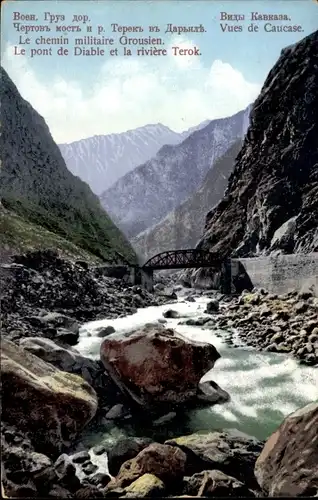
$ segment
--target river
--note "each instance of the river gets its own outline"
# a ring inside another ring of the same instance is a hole
[[[231,347],[227,345],[218,332],[187,325],[177,325],[185,317],[190,318],[202,317],[207,303],[210,299],[204,296],[196,299],[196,302],[184,302],[180,295],[178,303],[138,310],[136,314],[114,320],[103,320],[87,323],[81,328],[79,342],[76,348],[84,355],[95,359],[99,357],[99,348],[103,339],[96,337],[96,330],[102,326],[111,325],[119,332],[128,331],[149,323],[155,323],[167,309],[174,309],[182,315],[182,319],[168,319],[166,326],[171,327],[186,336],[198,340],[212,343],[221,355],[214,368],[204,376],[204,380],[213,380],[231,395],[231,402],[191,411],[159,428],[153,428],[151,422],[146,426],[140,427],[137,422],[108,426],[101,430],[94,436],[86,435],[84,441],[91,445],[103,442],[114,442],[120,437],[129,435],[140,436],[146,435],[163,439],[193,432],[234,428],[260,439],[266,439],[279,425],[286,415],[318,398],[318,369],[301,365],[295,360],[283,354],[260,352],[248,347]]]

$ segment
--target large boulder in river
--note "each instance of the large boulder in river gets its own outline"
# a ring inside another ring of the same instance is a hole
[[[63,372],[24,349],[9,341],[2,339],[1,346],[1,375],[2,397],[2,419],[10,424],[15,424],[22,430],[31,432],[37,451],[43,451],[46,455],[60,452],[64,446],[69,446],[72,441],[97,412],[97,397],[93,388],[79,376]]]
[[[149,407],[179,404],[187,402],[196,396],[200,379],[212,368],[220,355],[213,345],[188,339],[170,329],[166,329],[160,325],[148,325],[142,329],[123,334],[114,334],[106,338],[100,347],[101,359],[106,369],[124,393],[132,397],[134,401],[140,405]]]
[[[318,402],[308,405],[288,416],[281,425],[276,432],[273,433],[267,441],[264,448],[255,465],[255,475],[259,484],[267,496],[281,496],[290,497],[307,496],[317,496],[318,492]]]

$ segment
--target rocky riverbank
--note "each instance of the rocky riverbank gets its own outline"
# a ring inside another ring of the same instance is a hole
[[[40,336],[56,341],[64,342],[69,345],[75,345],[78,340],[80,324],[87,321],[125,316],[137,312],[137,308],[158,305],[177,299],[168,289],[166,296],[164,290],[154,295],[137,286],[133,286],[123,279],[111,278],[103,274],[103,267],[90,267],[84,262],[73,262],[60,258],[57,252],[48,250],[28,253],[14,257],[12,263],[0,264],[0,276],[4,285],[1,290],[2,324],[3,333],[7,339],[12,340],[33,336]]]
[[[78,498],[100,497],[109,498],[154,497],[158,496],[177,497],[197,497],[214,496],[218,497],[317,496],[318,488],[317,461],[318,457],[317,442],[318,404],[313,403],[287,417],[276,432],[265,443],[235,431],[202,433],[179,437],[160,443],[147,438],[133,438],[121,439],[113,447],[99,446],[69,455],[65,453],[53,459],[35,451],[28,436],[7,425],[2,426],[2,483],[7,496],[21,497]]]
[[[6,285],[2,292],[3,321],[1,354],[2,424],[1,446],[2,456],[2,485],[6,496],[62,498],[176,496],[268,496],[316,495],[318,487],[316,469],[311,465],[318,462],[316,442],[318,410],[317,403],[288,418],[267,444],[237,431],[201,433],[161,440],[147,437],[131,437],[117,440],[115,444],[100,443],[89,449],[82,442],[82,430],[112,429],[115,424],[145,419],[157,428],[191,408],[226,402],[232,396],[213,382],[200,383],[202,376],[213,367],[220,355],[213,345],[186,338],[164,325],[165,319],[127,333],[112,335],[113,329],[106,327],[100,329],[101,344],[100,359],[94,360],[81,355],[75,348],[81,321],[131,314],[137,304],[154,305],[175,300],[172,292],[165,292],[163,283],[157,286],[157,295],[149,294],[139,287],[132,287],[122,281],[105,277],[81,263],[73,264],[62,260],[55,253],[47,252],[19,257],[14,264],[4,266]],[[307,332],[315,349],[315,315],[318,300],[309,294],[276,297],[262,291],[234,298],[211,294],[203,320],[179,319],[189,325],[198,324],[204,328],[242,329],[241,338],[251,328],[259,333],[254,337],[247,335],[256,344],[261,337],[261,327],[265,325],[266,330],[278,323],[284,333],[291,325]],[[184,299],[191,302],[199,292],[190,289]],[[172,308],[164,313],[165,318],[178,318],[178,314]],[[282,453],[292,432],[296,443]]]
[[[249,346],[262,350],[279,353],[290,354],[302,363],[312,366],[318,365],[318,299],[310,292],[298,293],[294,291],[278,296],[261,289],[250,292],[243,292],[240,296],[231,298],[216,294],[214,299],[208,304],[207,311],[210,315],[195,320],[191,319],[183,322],[188,325],[200,326],[204,329],[217,329],[220,337],[224,338],[229,345],[236,345],[237,339]],[[190,291],[187,300],[192,300],[197,292]]]
[[[138,308],[158,305],[176,301],[177,295],[167,286],[171,280],[162,277],[157,284],[157,293],[153,294],[138,286],[132,286],[128,280],[108,277],[109,269],[101,267],[89,267],[86,262],[74,262],[61,258],[55,250],[30,252],[13,257],[12,262],[0,264],[1,288],[1,328],[2,338],[11,341],[63,371],[81,376],[96,391],[98,398],[98,409],[93,423],[107,413],[115,405],[121,403],[122,395],[105,371],[104,367],[100,361],[95,361],[80,355],[74,347],[78,343],[80,326],[83,322],[108,318],[113,319],[134,314]],[[112,333],[114,329],[100,328],[99,337],[104,337]]]
[[[4,432],[11,425],[2,444],[5,473],[13,460],[13,477],[12,495],[33,496],[36,491],[41,495],[52,493],[53,497],[62,495],[60,482],[56,482],[51,466],[59,451],[66,450],[75,443],[81,429],[86,425],[97,426],[113,407],[122,403],[122,395],[106,372],[103,364],[80,355],[73,346],[78,342],[81,322],[103,318],[115,318],[135,313],[139,307],[158,305],[175,300],[177,295],[166,289],[167,280],[161,280],[160,292],[154,295],[137,286],[133,286],[125,280],[106,277],[101,267],[90,267],[84,262],[72,262],[61,258],[57,252],[48,250],[27,253],[13,258],[13,262],[0,264],[1,285],[1,313],[2,401],[3,405],[2,418]],[[32,443],[27,446],[20,437],[29,431]],[[110,329],[100,329],[100,337],[108,335]],[[50,470],[47,476],[40,471],[48,465]],[[39,482],[47,482],[45,493]],[[35,475],[29,486],[28,474]],[[77,421],[78,414],[82,418],[81,422]]]

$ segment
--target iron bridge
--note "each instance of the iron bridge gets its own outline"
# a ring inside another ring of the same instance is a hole
[[[142,267],[145,271],[148,270],[173,269],[190,268],[213,267],[219,267],[222,265],[222,261],[214,257],[210,252],[198,249],[187,249],[183,250],[177,250],[162,252],[149,259]]]

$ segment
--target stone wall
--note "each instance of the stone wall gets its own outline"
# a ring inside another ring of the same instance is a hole
[[[299,291],[306,291],[311,288],[318,297],[318,253],[312,253],[308,254],[295,254],[249,258],[231,259],[231,264],[232,286],[235,288],[250,288],[248,284],[254,287],[260,288],[264,288],[274,293],[285,293],[295,289]]]

